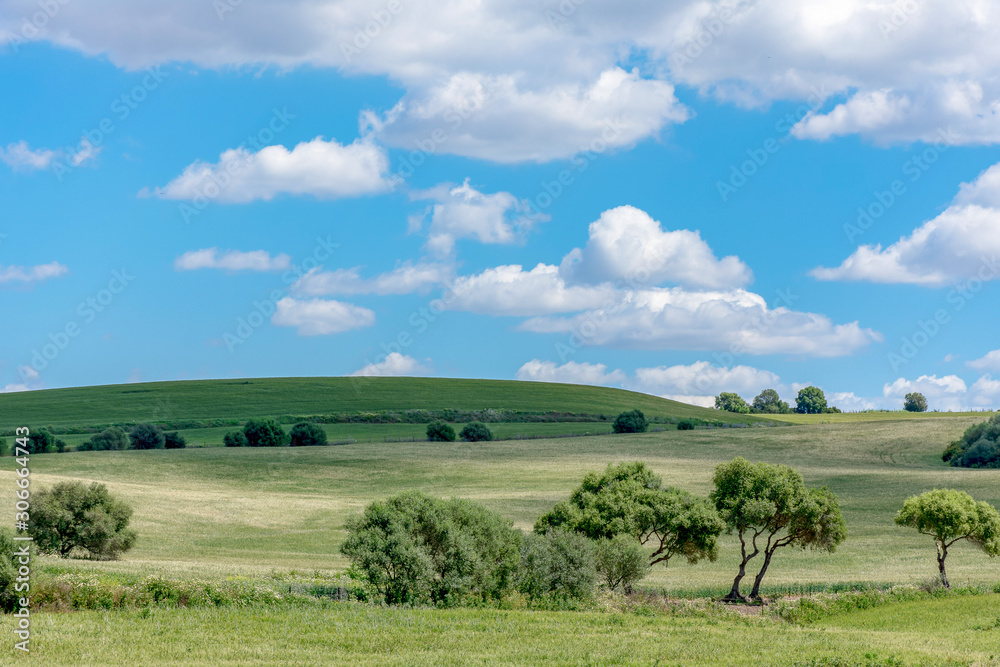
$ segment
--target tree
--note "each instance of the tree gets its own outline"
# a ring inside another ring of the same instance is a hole
[[[44,489],[34,494],[28,530],[39,550],[67,558],[75,549],[84,551],[89,557],[104,560],[113,560],[132,547],[137,539],[135,531],[128,528],[133,509],[126,503],[111,496],[104,484],[94,483],[88,486],[81,482],[62,482],[49,489]]]
[[[815,386],[808,386],[798,391],[795,412],[802,414],[817,414],[822,413],[827,406],[827,402],[823,391]]]
[[[81,444],[77,449],[81,451],[115,451],[128,449],[130,443],[128,435],[125,430],[117,426],[113,426],[103,430],[101,433],[93,436],[87,441]]]
[[[136,450],[155,449],[160,449],[165,447],[165,438],[161,427],[148,423],[140,423],[133,427],[130,436],[131,448]]]
[[[786,546],[808,547],[833,552],[838,544],[846,538],[846,526],[840,512],[836,496],[826,488],[807,489],[799,473],[788,466],[749,462],[741,457],[717,466],[714,477],[715,488],[710,497],[731,533],[736,531],[741,547],[741,561],[730,592],[725,600],[745,600],[739,589],[749,561],[763,552],[764,560],[754,582],[750,597],[758,600],[761,583],[777,549]]]
[[[643,548],[633,536],[626,534],[619,534],[610,539],[604,539],[597,543],[595,554],[597,570],[610,590],[622,589],[626,592],[631,592],[634,584],[646,576],[650,568],[647,556]]]
[[[50,453],[56,452],[61,441],[55,437],[52,433],[44,429],[40,429],[30,433],[27,440],[27,446],[23,448],[28,450],[30,454]],[[63,442],[63,450],[65,450],[65,443]]]
[[[475,421],[467,424],[462,430],[459,435],[462,440],[469,442],[488,441],[492,441],[494,437],[490,429],[484,423]]]
[[[289,441],[288,435],[274,418],[267,417],[265,418],[253,418],[246,421],[243,431],[249,447],[275,447],[288,445]]]
[[[623,412],[616,417],[613,423],[613,431],[616,433],[639,433],[646,432],[648,426],[648,422],[643,413],[637,409]]]
[[[942,456],[943,460],[953,466],[977,468],[1000,468],[1000,413],[988,420],[972,426],[967,429],[960,439],[950,444]]]
[[[320,426],[316,424],[303,422],[294,425],[290,433],[290,442],[291,446],[325,446],[328,442],[326,431]]]
[[[186,439],[176,431],[168,432],[164,434],[165,443],[164,445],[166,449],[177,449],[186,447]]]
[[[751,412],[750,406],[738,394],[731,392],[721,392],[715,399],[715,409],[736,413],[746,414]]]
[[[752,411],[756,413],[769,414],[786,414],[790,412],[790,408],[788,403],[781,400],[777,391],[773,389],[765,389],[754,398],[752,405]]]
[[[567,501],[560,502],[549,512],[541,516],[535,524],[535,533],[542,533],[557,527],[581,533],[594,540],[610,539],[620,534],[630,535],[642,545],[652,547],[653,551],[648,557],[649,565],[662,563],[667,566],[671,558],[680,554],[692,564],[704,559],[714,561],[717,555],[716,539],[726,527],[712,506],[706,501],[678,489],[662,486],[662,480],[641,461],[608,466],[604,473],[589,473]]]
[[[597,575],[595,564],[595,551],[593,543],[582,535],[556,528],[543,535],[532,534],[525,537],[521,550],[519,567],[516,579],[517,589],[531,600],[548,597],[567,598],[585,598],[592,594]]]
[[[226,433],[223,440],[226,447],[248,447],[249,445],[247,438],[243,431],[232,431]]]
[[[428,424],[426,431],[428,441],[452,442],[456,440],[456,434],[454,428],[450,425],[442,421],[433,421]]]
[[[899,525],[914,528],[921,534],[931,536],[935,541],[940,579],[943,586],[950,587],[946,572],[945,564],[949,547],[961,540],[966,540],[982,550],[990,557],[1000,556],[1000,515],[994,507],[984,501],[977,502],[965,492],[948,489],[936,489],[907,499],[894,521]]]
[[[904,410],[911,412],[923,412],[927,411],[928,407],[927,401],[923,394],[916,392],[906,393],[904,400]]]
[[[519,568],[522,534],[506,519],[479,504],[461,499],[441,500],[416,491],[406,491],[386,500],[371,503],[362,514],[347,522],[348,537],[340,549],[376,589],[388,604],[432,602],[452,605],[470,594],[483,599],[498,598],[513,587],[515,576]]]

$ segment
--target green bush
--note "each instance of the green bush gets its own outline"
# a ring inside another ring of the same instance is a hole
[[[40,429],[31,432],[27,439],[27,446],[23,448],[28,450],[30,454],[50,453],[57,451],[57,440],[54,435],[44,429]]]
[[[611,539],[603,539],[597,543],[595,555],[596,570],[610,590],[622,589],[626,592],[631,592],[634,584],[646,576],[649,570],[649,559],[643,548],[635,538],[626,534],[619,534]]]
[[[452,442],[456,440],[456,434],[454,428],[450,425],[441,421],[434,421],[428,424],[426,431],[428,441]]]
[[[1000,468],[1000,413],[986,421],[969,427],[959,439],[949,445],[942,456],[943,460],[957,467],[984,468]]]
[[[75,550],[84,551],[89,557],[104,560],[113,560],[133,546],[137,537],[135,531],[128,528],[133,509],[125,503],[111,496],[104,484],[92,483],[89,487],[81,482],[62,482],[49,489],[42,489],[34,493],[28,530],[39,550],[66,558]]]
[[[243,431],[247,441],[247,446],[254,447],[275,447],[289,445],[288,435],[273,417],[249,419],[245,425]]]
[[[165,448],[165,438],[162,429],[158,426],[148,423],[140,423],[133,427],[130,434],[130,438],[131,448],[136,450],[157,449]]]
[[[291,446],[326,446],[328,441],[326,431],[321,427],[312,423],[301,422],[294,425],[290,433],[290,442]]]
[[[78,451],[91,451],[124,450],[129,447],[129,438],[125,430],[117,426],[113,426],[104,430],[79,446]]]
[[[616,418],[613,424],[613,431],[616,433],[639,433],[646,432],[648,426],[648,422],[643,413],[639,409],[632,410],[620,413]]]
[[[348,536],[340,550],[351,559],[352,568],[363,575],[387,604],[415,604],[431,602],[441,605],[455,605],[466,599],[498,599],[511,589],[520,561],[521,533],[512,527],[511,522],[479,504],[461,499],[441,500],[413,490],[368,505],[362,515],[350,519],[347,524]]]
[[[227,447],[245,447],[249,446],[247,438],[243,431],[231,431],[226,433],[223,439],[224,445]]]
[[[164,447],[167,449],[178,449],[186,447],[186,439],[176,431],[164,433]]]
[[[468,442],[491,441],[494,439],[493,433],[484,423],[474,421],[466,425],[460,433],[461,439]]]
[[[677,427],[678,430],[691,430],[695,429],[695,425],[692,419],[683,419],[678,422]]]
[[[582,535],[556,528],[543,535],[533,534],[526,535],[521,550],[520,565],[517,581],[517,589],[527,597],[534,600],[547,597],[562,598],[586,598],[592,595],[597,577],[593,542]]]

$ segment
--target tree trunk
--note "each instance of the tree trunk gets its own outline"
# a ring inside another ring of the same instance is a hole
[[[759,553],[759,550],[754,542],[754,552],[747,554],[746,543],[742,532],[740,536],[742,558],[737,575],[734,580],[731,590],[722,600],[728,602],[742,602],[747,601],[740,592],[740,585],[742,580],[746,574],[746,566],[749,561]]]
[[[947,548],[944,544],[938,546],[938,555],[937,557],[941,583],[946,589],[951,587],[947,578],[945,566],[945,561],[947,554]]]
[[[749,598],[755,600],[760,598],[759,592],[762,580],[770,564],[774,551],[770,550],[771,551],[765,551],[765,558],[761,568],[755,578],[754,584]]]

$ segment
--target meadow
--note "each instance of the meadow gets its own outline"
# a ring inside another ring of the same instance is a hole
[[[43,454],[31,458],[33,484],[44,487],[67,478],[102,482],[136,508],[133,523],[141,538],[120,562],[42,559],[42,569],[116,576],[145,576],[268,579],[271,575],[297,573],[328,578],[349,565],[339,551],[346,519],[370,502],[407,489],[480,501],[529,531],[538,515],[566,496],[586,473],[620,461],[644,460],[670,484],[703,496],[710,492],[713,466],[736,456],[791,465],[801,471],[809,485],[828,485],[839,497],[850,536],[833,554],[785,549],[777,554],[765,582],[764,595],[799,594],[867,585],[928,584],[937,573],[931,539],[894,525],[893,517],[907,496],[938,487],[958,488],[1000,507],[1000,470],[951,469],[939,460],[945,446],[986,415],[931,415],[905,419],[847,420],[772,428],[673,430],[645,434],[497,441],[484,443],[362,442],[327,447],[261,449],[213,447],[169,450]],[[909,602],[843,614],[805,625],[716,611],[678,615],[640,608],[628,612],[503,609],[392,609],[345,603],[257,608],[194,608],[36,614],[39,642],[32,658],[43,664],[116,664],[122,656],[152,664],[349,664],[372,665],[475,664],[760,664],[803,665],[1000,664],[1000,595]],[[672,600],[709,598],[726,592],[735,572],[736,539],[724,536],[718,561],[691,566],[680,562],[654,569],[641,585],[652,594]],[[953,586],[1000,584],[1000,565],[966,545],[955,545],[947,562]],[[13,506],[13,474],[7,470],[0,473],[4,505]],[[563,427],[568,424],[515,424]]]

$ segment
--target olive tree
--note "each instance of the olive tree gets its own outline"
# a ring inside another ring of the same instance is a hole
[[[84,551],[89,557],[104,560],[113,560],[132,547],[137,539],[136,532],[128,527],[133,511],[128,504],[111,496],[104,484],[93,483],[88,486],[81,482],[62,482],[49,489],[34,492],[28,531],[40,551],[67,557],[75,550]]]
[[[679,489],[662,486],[662,479],[641,462],[630,462],[610,466],[602,473],[589,473],[567,501],[562,501],[536,521],[535,532],[543,533],[551,528],[559,527],[581,533],[594,540],[609,539],[621,534],[630,535],[642,545],[653,549],[648,558],[650,566],[661,563],[666,567],[673,556],[682,556],[692,564],[704,559],[714,561],[717,556],[717,538],[726,527],[715,510],[708,502]]]
[[[777,549],[788,546],[807,547],[832,552],[846,537],[846,526],[841,514],[836,496],[826,488],[812,489],[806,487],[800,474],[788,466],[763,463],[753,463],[739,456],[732,461],[718,465],[714,475],[715,488],[710,496],[729,531],[737,534],[741,547],[741,559],[738,571],[726,600],[745,600],[741,592],[741,583],[746,574],[746,567],[751,560],[762,553],[764,557],[761,568],[755,578],[750,598],[759,600],[761,584]]]
[[[935,541],[940,579],[943,586],[950,587],[946,572],[945,563],[949,548],[960,540],[966,540],[983,550],[989,557],[1000,556],[1000,515],[994,507],[983,501],[977,502],[965,492],[949,489],[936,489],[907,499],[894,520],[898,525],[914,528],[921,534],[931,536]]]

